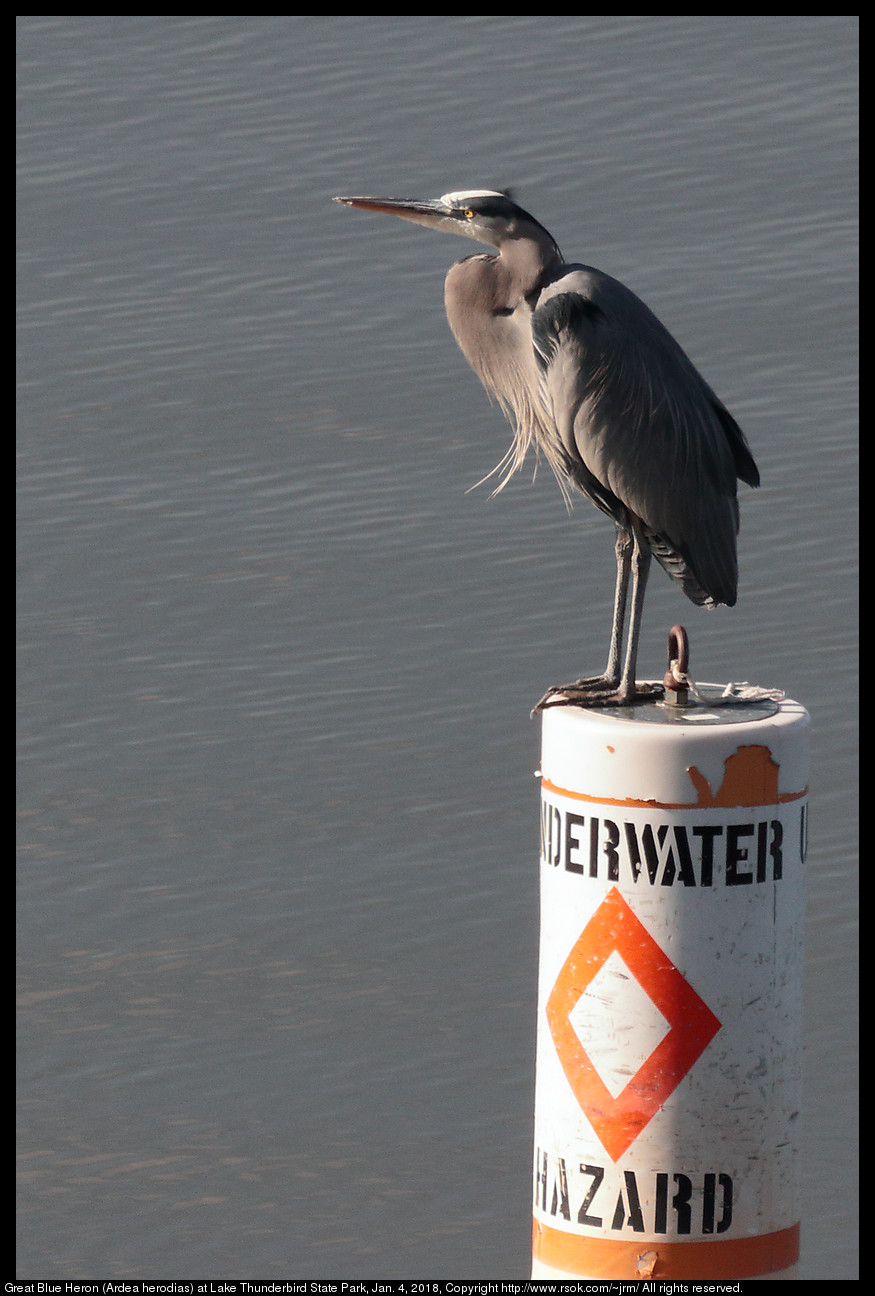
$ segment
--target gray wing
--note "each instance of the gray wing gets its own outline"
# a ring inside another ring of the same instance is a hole
[[[554,451],[572,482],[618,522],[628,525],[630,513],[640,520],[654,556],[696,604],[735,604],[737,584],[736,539],[738,528],[737,479],[758,486],[759,474],[741,430],[663,325],[631,291],[615,280],[586,266],[572,267],[541,292],[532,317],[532,333],[545,401],[555,428]]]

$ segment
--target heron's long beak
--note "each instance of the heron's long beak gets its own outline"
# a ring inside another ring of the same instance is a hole
[[[467,232],[464,228],[464,223],[456,213],[438,200],[406,200],[390,198],[339,196],[333,200],[348,206],[367,211],[393,215],[429,227],[456,233]]]

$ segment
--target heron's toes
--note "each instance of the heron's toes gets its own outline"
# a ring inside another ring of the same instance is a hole
[[[530,713],[532,717],[546,709],[558,706],[621,706],[662,697],[664,690],[661,684],[635,682],[634,689],[630,690],[602,678],[585,679],[549,688]]]

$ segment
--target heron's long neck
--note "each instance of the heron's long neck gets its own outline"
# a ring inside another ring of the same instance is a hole
[[[543,408],[531,331],[531,316],[535,297],[552,269],[562,260],[551,239],[549,249],[533,241],[518,240],[504,244],[498,256],[474,256],[452,266],[446,280],[445,297],[448,321],[459,346],[488,392],[497,398],[515,431],[514,444],[499,468],[503,473],[499,489],[521,465],[532,443],[542,447],[550,464],[558,474],[560,462],[551,438],[549,418]]]
[[[531,239],[509,240],[501,247],[498,257],[494,259],[494,280],[496,297],[502,309],[514,310],[522,301],[538,291],[543,285],[546,273],[562,261],[557,246],[548,238],[537,241]]]

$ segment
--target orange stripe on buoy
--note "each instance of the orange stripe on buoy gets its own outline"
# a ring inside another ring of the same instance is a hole
[[[647,800],[631,798],[615,798],[598,795],[592,795],[560,787],[545,777],[541,777],[542,788],[564,797],[594,804],[650,809],[706,809],[722,807],[724,803],[719,800],[701,799],[693,802],[677,803],[666,803],[655,800]],[[788,803],[805,798],[809,791],[807,786],[798,792],[777,794],[772,798],[764,800],[756,799],[731,803],[727,808],[748,808],[760,805],[771,805]]]
[[[800,1243],[800,1225],[754,1237],[690,1242],[625,1241],[587,1237],[555,1229],[533,1219],[533,1257],[544,1264],[576,1276],[596,1278],[709,1280],[750,1278],[769,1273],[780,1273],[798,1262]]]

